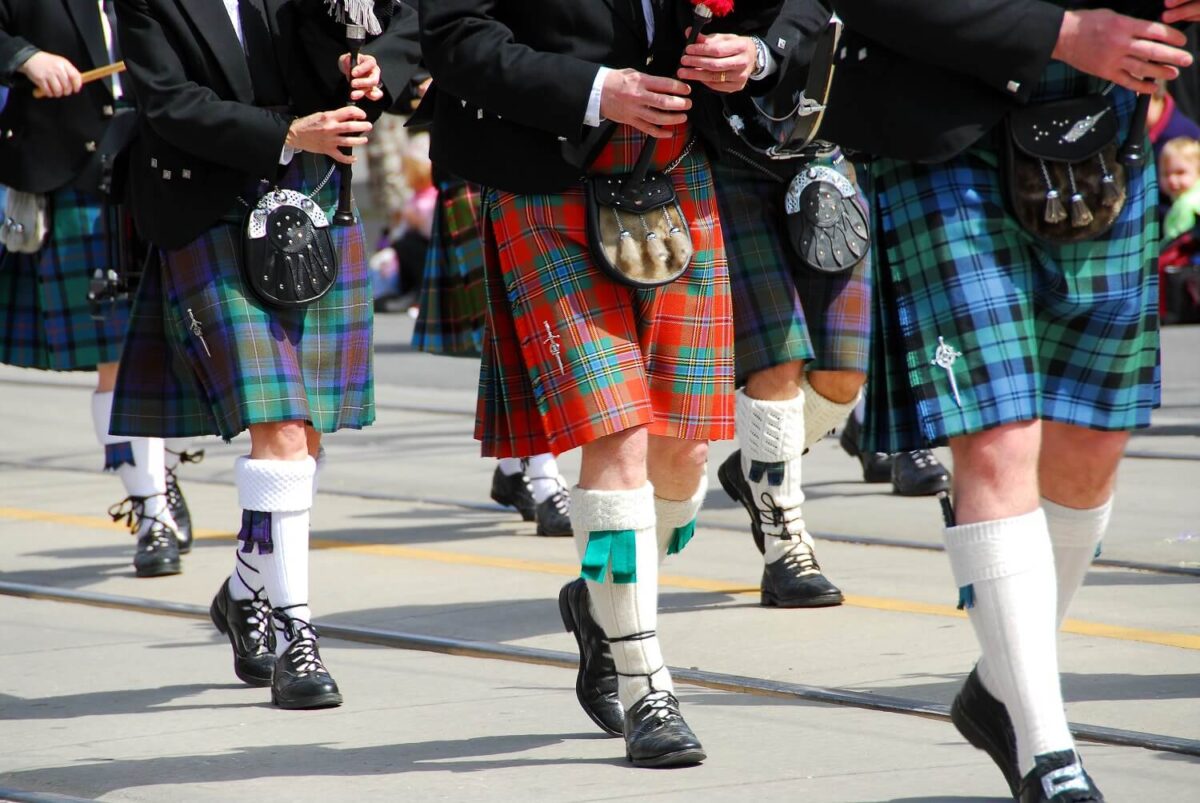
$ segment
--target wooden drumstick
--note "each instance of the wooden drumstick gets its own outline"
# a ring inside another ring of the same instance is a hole
[[[124,61],[119,61],[111,64],[103,66],[81,73],[82,83],[85,85],[94,81],[103,79],[125,71],[126,66]],[[49,96],[41,89],[36,87],[33,92],[34,99],[42,99]]]

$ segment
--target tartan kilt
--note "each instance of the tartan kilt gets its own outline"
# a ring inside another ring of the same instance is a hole
[[[654,289],[636,290],[609,279],[591,260],[585,227],[585,199],[581,185],[553,195],[522,195],[486,190],[483,209],[483,235],[488,306],[482,356],[476,432],[485,456],[519,456],[547,452],[560,453],[630,428],[645,425],[652,434],[684,439],[713,440],[733,438],[734,415],[731,305],[721,229],[708,161],[696,147],[670,174],[691,231],[695,253],[689,270],[674,282]],[[594,164],[597,174],[630,171],[644,142],[642,135],[622,125]],[[682,152],[689,136],[685,128],[670,140],[659,140],[653,168],[659,171]]]
[[[753,373],[788,362],[805,361],[815,370],[867,372],[871,321],[869,265],[866,258],[848,272],[832,276],[806,267],[790,246],[783,205],[787,186],[729,155],[712,165],[727,254],[734,313],[736,378],[740,385]],[[854,168],[839,158],[837,168],[854,182]],[[820,160],[819,164],[834,165],[833,158]]]
[[[1113,229],[1101,239],[1068,245],[1046,244],[1025,233],[1008,212],[1001,182],[998,136],[938,165],[885,160],[873,163],[872,177],[877,237],[876,327],[864,438],[868,450],[893,452],[946,443],[948,439],[1015,422],[1042,419],[1098,430],[1121,431],[1147,426],[1160,397],[1156,272],[1158,229],[1155,215],[1156,183],[1153,165],[1130,172],[1127,204]],[[1098,88],[1098,83],[1058,62],[1045,71],[1033,101],[1073,96]],[[1121,131],[1126,131],[1134,102],[1132,93],[1115,89]]]
[[[479,230],[480,192],[476,185],[460,180],[439,183],[439,195],[421,288],[418,317],[415,325],[412,344],[415,349],[431,353],[458,356],[479,356],[482,346],[486,299],[484,287],[484,262]]]
[[[372,303],[361,224],[330,228],[340,261],[336,283],[322,298],[302,308],[284,310],[265,307],[249,292],[239,271],[242,224],[221,221],[183,248],[162,253],[161,267],[142,278],[117,385],[110,431],[115,435],[181,437],[215,434],[229,440],[252,424],[304,420],[323,433],[369,425],[374,419],[372,367]],[[298,154],[278,186],[308,193],[325,176],[331,161],[313,154]],[[340,174],[336,173],[316,199],[331,219],[335,208]]]
[[[41,250],[33,254],[8,253],[0,249],[0,363],[54,371],[94,370],[98,364],[118,361],[129,321],[131,302],[127,298],[105,305],[106,317],[98,322],[91,317],[87,297],[92,274],[98,269],[108,269],[110,260],[103,216],[103,201],[99,195],[66,187],[48,194],[49,235]]]

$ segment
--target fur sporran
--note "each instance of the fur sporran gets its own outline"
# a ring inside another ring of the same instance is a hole
[[[11,253],[31,254],[40,251],[48,233],[47,199],[45,195],[23,192],[10,189],[6,197],[4,218],[0,225],[0,243]]]
[[[1105,94],[1093,94],[1082,97],[1036,105],[1011,112],[1006,121],[1006,178],[1008,201],[1020,225],[1033,236],[1050,243],[1073,243],[1097,238],[1110,230],[1120,215],[1127,197],[1127,175],[1117,156],[1118,124],[1115,106]]]
[[[620,283],[637,288],[652,288],[666,284],[680,277],[690,265],[694,250],[689,227],[669,176],[664,173],[648,173],[639,181],[636,174],[598,175],[585,178],[585,191],[587,202],[587,226],[590,250],[594,261],[609,276]]]

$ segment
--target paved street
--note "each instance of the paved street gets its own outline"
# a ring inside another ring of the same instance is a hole
[[[206,619],[207,605],[233,561],[233,534],[239,522],[231,466],[248,442],[203,441],[207,459],[180,472],[200,535],[181,576],[147,581],[132,576],[133,540],[103,514],[122,494],[116,479],[102,474],[87,410],[92,377],[0,369],[0,800],[212,801],[471,800],[573,801],[627,799],[730,801],[984,801],[1005,799],[1005,785],[988,758],[965,744],[941,715],[977,652],[939,544],[940,513],[934,500],[893,497],[888,485],[863,485],[857,465],[827,438],[804,463],[809,497],[805,514],[826,572],[848,595],[840,609],[772,611],[756,605],[760,564],[744,518],[715,483],[715,469],[733,445],[714,446],[710,495],[692,546],[664,566],[660,631],[667,659],[692,680],[679,685],[684,711],[711,756],[701,767],[660,772],[628,768],[621,743],[598,733],[574,700],[573,641],[562,629],[554,599],[560,586],[579,571],[571,539],[545,539],[487,499],[492,463],[480,459],[472,435],[477,362],[411,353],[407,315],[380,316],[377,329],[378,425],[332,437],[313,520],[312,603],[319,622],[331,628],[322,650],[347,699],[341,709],[290,713],[271,707],[267,690],[243,687],[231,672],[228,645]],[[1152,429],[1133,437],[1103,558],[1080,593],[1060,643],[1069,718],[1104,743],[1081,742],[1089,769],[1111,801],[1192,800],[1200,778],[1200,326],[1164,332],[1164,404]],[[63,602],[55,591],[92,596]],[[577,455],[560,461],[574,477]]]

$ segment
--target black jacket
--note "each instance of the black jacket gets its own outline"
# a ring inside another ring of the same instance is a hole
[[[246,56],[237,39],[223,3],[213,0],[117,0],[120,35],[132,83],[143,115],[142,134],[133,155],[130,182],[135,217],[141,234],[163,248],[178,248],[193,240],[235,206],[237,197],[257,180],[274,181],[289,125],[295,117],[343,106],[349,93],[336,61],[347,50],[339,31],[326,14],[324,0],[263,0],[276,60],[291,100],[287,112],[256,107]],[[419,59],[413,11],[401,5],[383,34],[363,48],[380,62],[386,88],[406,84]],[[363,105],[373,119],[394,102],[389,91],[382,101]]]
[[[14,86],[0,118],[0,183],[27,192],[46,193],[71,184],[89,162],[115,111],[110,81],[96,81],[85,86],[81,92],[63,99],[32,99],[32,85],[17,71],[31,55],[40,50],[64,57],[82,71],[108,64],[111,60],[105,43],[97,0],[0,0],[0,82]]]
[[[583,167],[563,153],[580,144],[592,129],[583,123],[594,78],[599,67],[632,68],[654,74],[673,74],[684,45],[683,32],[691,18],[690,5],[682,0],[669,0],[670,24],[657,25],[653,48],[647,46],[640,0],[420,0],[422,50],[435,83],[423,102],[433,105],[432,159],[444,169],[480,184],[523,193],[559,192],[579,179]]]
[[[829,25],[832,14],[826,0],[785,0],[773,3],[751,3],[743,1],[735,5],[736,12],[727,18],[715,20],[706,31],[711,32],[728,32],[759,37],[772,53],[778,66],[778,71],[760,81],[750,81],[739,96],[725,96],[697,86],[692,120],[708,146],[710,156],[715,160],[730,158],[726,152],[733,147],[783,179],[795,173],[794,163],[760,157],[740,140],[729,125],[725,115],[726,102],[730,102],[744,114],[751,112],[745,96],[759,96],[776,91],[787,97],[804,89],[817,36]]]
[[[991,130],[1007,111],[1028,101],[1055,47],[1064,12],[1062,6],[1040,0],[957,0],[941,2],[922,0],[829,0],[847,26],[837,64],[829,110],[822,127],[822,137],[861,152],[916,161],[933,162],[945,160],[971,146]]]

